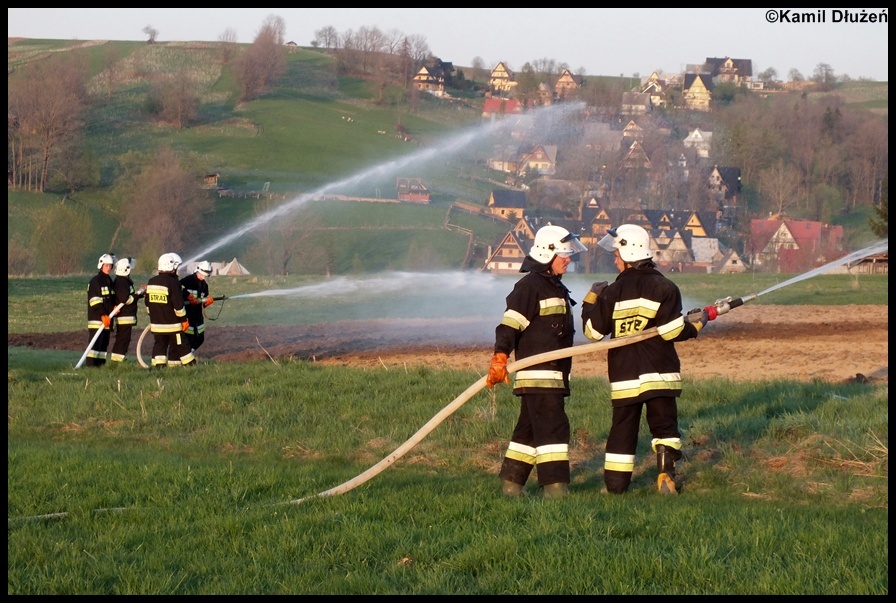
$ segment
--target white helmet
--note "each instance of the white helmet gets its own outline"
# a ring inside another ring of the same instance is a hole
[[[209,261],[202,261],[197,264],[196,269],[197,272],[202,272],[206,277],[212,275],[212,267]]]
[[[100,269],[107,264],[111,265],[115,264],[115,258],[113,254],[107,253],[100,256],[98,261],[97,268]]]
[[[175,253],[167,253],[160,256],[158,263],[158,272],[176,272],[182,261],[180,256]]]
[[[548,264],[552,262],[555,255],[566,257],[588,250],[578,239],[578,235],[572,234],[564,228],[549,224],[536,231],[533,245],[529,253],[529,257],[541,264]]]
[[[632,224],[624,224],[614,229],[608,229],[606,234],[597,245],[608,251],[618,250],[621,258],[624,262],[630,263],[653,258],[653,253],[649,245],[650,237],[647,231],[640,226]]]
[[[133,268],[135,268],[136,264],[136,260],[133,258],[123,258],[117,261],[115,270],[116,276],[128,276]]]

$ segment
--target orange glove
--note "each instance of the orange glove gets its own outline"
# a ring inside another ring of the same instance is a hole
[[[214,298],[210,297],[207,297],[204,303],[204,307],[208,307],[212,305],[214,302]]]
[[[109,315],[104,315],[101,316],[101,318],[102,322],[105,328],[110,328],[111,324],[111,319]]]
[[[181,323],[182,331],[185,332],[190,328],[189,322],[188,320],[185,320]]]
[[[498,352],[493,355],[485,384],[491,389],[496,384],[502,382],[510,384],[509,376],[506,369],[506,365],[508,360],[508,354]]]
[[[187,300],[190,304],[195,305],[199,304],[199,302],[197,298],[192,293],[188,295]]]

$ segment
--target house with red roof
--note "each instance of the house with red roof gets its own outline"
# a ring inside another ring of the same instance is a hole
[[[523,103],[515,99],[507,99],[498,97],[484,98],[483,110],[482,115],[483,119],[492,120],[509,115],[518,115],[524,113],[524,107]]]
[[[832,261],[844,255],[843,248],[844,235],[842,226],[828,225],[815,221],[789,219],[780,215],[762,219],[751,219],[750,238],[747,248],[752,265],[757,268],[785,273],[799,273]]]

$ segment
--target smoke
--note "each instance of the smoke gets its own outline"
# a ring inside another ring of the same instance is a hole
[[[320,324],[340,321],[348,329],[365,328],[364,337],[380,336],[392,343],[404,336],[419,341],[424,340],[446,344],[491,346],[494,342],[494,329],[500,322],[506,306],[506,297],[523,274],[497,275],[485,272],[461,271],[427,272],[423,273],[395,271],[355,277],[332,277],[319,282],[290,289],[274,289],[234,296],[227,299],[252,298],[253,313],[266,317],[273,324]],[[588,290],[594,275],[565,274],[563,281],[572,292],[572,298],[580,302]],[[579,312],[581,305],[573,307],[578,342],[587,342],[581,334]],[[358,321],[358,325],[351,325],[349,321]]]

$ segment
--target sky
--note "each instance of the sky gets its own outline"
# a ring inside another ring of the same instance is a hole
[[[268,15],[281,17],[286,25],[286,41],[309,47],[317,30],[331,25],[340,34],[366,27],[424,37],[433,55],[458,67],[471,66],[478,56],[488,69],[503,61],[512,71],[521,71],[525,63],[545,59],[566,64],[575,74],[581,67],[586,75],[648,76],[654,71],[679,74],[689,65],[702,63],[708,58],[751,59],[754,76],[773,67],[779,80],[787,81],[793,68],[809,79],[819,62],[831,66],[835,75],[888,82],[888,8],[797,9],[773,8],[694,9],[690,8],[408,8],[8,8],[8,37],[74,40],[146,40],[143,29],[149,25],[158,32],[157,41],[217,41],[225,29],[235,30],[239,43],[251,43]],[[863,17],[879,22],[858,22]]]

